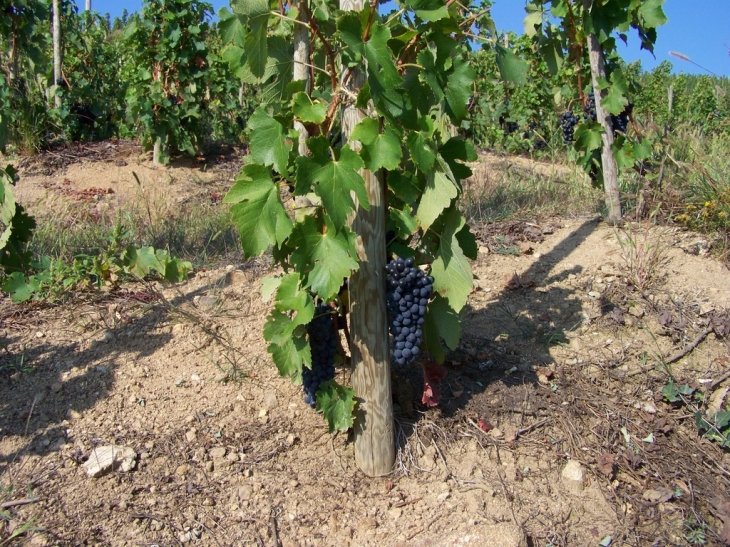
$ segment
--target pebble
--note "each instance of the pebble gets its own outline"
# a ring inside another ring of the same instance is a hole
[[[264,407],[268,410],[273,410],[278,406],[278,402],[276,396],[273,392],[269,392],[264,396],[263,403]]]
[[[191,468],[190,465],[186,464],[182,464],[176,468],[175,473],[178,475],[186,475],[190,472]]]
[[[64,385],[60,382],[54,382],[56,383],[52,384],[50,388],[53,393],[57,393],[60,392],[63,386]]]
[[[209,450],[209,456],[213,459],[217,459],[225,457],[226,453],[226,448],[224,447],[216,447]]]
[[[192,442],[196,439],[197,431],[195,428],[192,429],[186,432],[186,438],[188,442]]]
[[[579,494],[583,491],[585,479],[585,471],[582,465],[577,460],[571,460],[566,464],[561,473],[562,481],[563,483],[570,493],[575,494]]]

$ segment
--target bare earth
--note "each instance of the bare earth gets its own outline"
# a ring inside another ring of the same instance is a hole
[[[0,483],[7,491],[3,501],[29,500],[33,503],[6,507],[13,519],[4,523],[0,538],[35,516],[29,545],[45,545],[364,546],[596,546],[688,546],[691,534],[701,530],[707,545],[723,545],[730,537],[730,454],[698,434],[691,408],[665,403],[661,393],[670,376],[660,362],[687,351],[668,368],[678,383],[698,387],[718,410],[730,386],[727,334],[730,287],[727,268],[707,255],[705,238],[671,228],[651,228],[649,233],[667,245],[657,281],[642,293],[626,282],[629,273],[614,229],[593,218],[564,218],[532,223],[516,222],[480,227],[480,257],[473,265],[478,284],[463,315],[462,345],[447,361],[440,406],[431,410],[420,405],[421,367],[396,371],[398,462],[390,477],[367,479],[355,467],[351,440],[347,434],[329,435],[324,420],[304,404],[301,388],[278,376],[260,334],[269,307],[259,296],[260,279],[271,272],[265,259],[198,273],[181,286],[131,285],[109,294],[78,298],[60,307],[0,303],[0,335],[8,340],[6,363],[21,356],[33,372],[0,375]],[[18,195],[37,212],[75,198],[72,191],[112,188],[113,194],[96,191],[88,207],[116,207],[144,195],[182,199],[210,194],[212,185],[227,186],[236,172],[225,166],[203,171],[196,165],[155,170],[133,149],[127,154],[22,174]],[[134,469],[90,478],[83,467],[95,446],[131,447],[136,455]]]

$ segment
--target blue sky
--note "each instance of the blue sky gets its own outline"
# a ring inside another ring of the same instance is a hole
[[[730,0],[666,0],[665,9],[669,22],[658,30],[658,38],[655,50],[656,59],[648,52],[639,50],[639,42],[635,33],[629,36],[628,47],[620,46],[620,53],[627,62],[641,60],[643,68],[649,70],[664,60],[670,60],[676,72],[696,73],[701,74],[706,72],[694,65],[670,56],[668,51],[677,51],[689,57],[693,61],[720,76],[730,76]],[[510,30],[520,34],[523,32],[524,0],[495,0],[492,12],[493,18],[499,30]],[[109,12],[112,17],[119,15],[125,7],[129,12],[139,11],[142,4],[141,0],[92,0],[92,8],[101,13]],[[216,10],[223,6],[228,6],[228,0],[211,0]],[[83,9],[84,0],[77,0],[78,5]]]

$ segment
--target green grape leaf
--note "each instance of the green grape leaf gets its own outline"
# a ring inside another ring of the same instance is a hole
[[[496,61],[503,80],[519,85],[524,85],[527,81],[527,75],[529,67],[528,63],[518,57],[511,51],[500,44],[496,42],[495,46],[496,52]]]
[[[258,107],[249,119],[247,124],[251,132],[250,142],[251,156],[254,161],[263,165],[271,166],[280,174],[287,175],[289,154],[293,146],[291,140],[286,137],[287,131],[281,123],[267,113],[264,107]]]
[[[466,61],[458,57],[453,60],[454,65],[454,69],[447,77],[447,84],[445,92],[446,99],[449,106],[457,121],[467,117],[467,105],[473,92],[473,83],[476,78],[476,74]]]
[[[459,243],[457,235],[465,226],[465,222],[461,214],[456,207],[452,207],[443,214],[443,227],[439,236],[439,246],[432,265],[431,274],[434,278],[434,290],[446,298],[452,309],[459,313],[463,308],[473,287],[473,277],[470,265]]]
[[[656,28],[665,24],[669,21],[662,7],[665,0],[647,0],[641,3],[638,12],[643,21],[644,27]]]
[[[441,0],[406,0],[405,5],[414,11],[418,17],[424,21],[431,22],[435,22],[449,17],[448,9],[445,3]]]
[[[444,171],[437,167],[427,174],[427,182],[417,210],[417,215],[423,230],[426,231],[441,214],[443,210],[449,207],[452,199],[456,198],[458,194],[457,188]]]
[[[386,126],[384,134],[379,132],[379,121],[373,118],[365,118],[353,129],[350,139],[362,142],[363,148],[360,154],[368,170],[375,171],[382,168],[392,171],[398,168],[402,155],[400,140],[390,126]]]
[[[468,224],[465,224],[461,230],[457,232],[456,237],[461,248],[467,258],[474,260],[476,260],[478,255],[478,247],[475,235],[471,232]]]
[[[263,302],[268,303],[274,295],[278,288],[282,280],[282,276],[266,276],[261,281],[261,297]]]
[[[434,327],[433,331],[439,338],[443,340],[447,347],[452,350],[456,349],[459,343],[461,334],[461,329],[459,315],[449,304],[448,300],[439,294],[438,293],[428,305],[427,315],[431,315],[431,321]]]
[[[305,123],[310,123],[321,124],[326,119],[327,107],[321,100],[312,100],[307,93],[301,92],[295,94],[292,101],[292,109],[295,116]]]
[[[436,156],[426,138],[421,132],[410,132],[406,138],[406,146],[412,158],[420,170],[427,174],[433,167]]]
[[[643,139],[633,142],[633,154],[636,160],[643,160],[651,157],[652,153],[652,146],[650,141],[645,138],[641,138]]]
[[[314,185],[314,193],[320,197],[328,214],[337,226],[345,226],[350,213],[354,210],[355,204],[351,196],[351,192],[355,193],[359,202],[359,206],[366,210],[370,208],[369,201],[365,186],[365,182],[358,171],[364,167],[364,163],[358,154],[345,145],[339,152],[339,156],[331,160],[318,156],[297,158],[297,164],[299,171],[297,175],[297,189]]]
[[[404,173],[400,171],[391,171],[387,173],[387,180],[388,186],[395,194],[395,195],[405,203],[411,204],[416,202],[421,192],[418,181],[415,177],[409,173]]]
[[[413,215],[413,211],[409,205],[405,205],[402,210],[391,207],[390,212],[390,219],[395,225],[398,231],[398,236],[405,239],[418,230],[418,219]]]
[[[243,167],[234,185],[225,196],[223,202],[233,204],[230,210],[232,219],[239,230],[244,256],[248,257],[259,255],[275,244],[281,245],[292,231],[292,223],[281,201],[279,189],[272,179],[270,169],[261,165],[253,163]]]
[[[375,20],[371,21],[369,36],[366,42],[362,41],[363,33],[362,22],[356,13],[348,12],[337,20],[337,27],[341,34],[344,42],[350,47],[353,52],[361,55],[368,60],[368,80],[375,79],[385,88],[398,86],[402,80],[395,65],[392,53],[388,46],[388,41],[391,37],[390,29]]]
[[[601,104],[610,114],[619,115],[625,108],[628,103],[626,96],[628,93],[628,85],[621,71],[615,71],[611,76],[611,84],[608,88],[606,96],[602,99]]]
[[[153,269],[159,272],[161,268],[154,248],[150,246],[137,249],[130,246],[125,249],[120,257],[125,271],[140,278],[144,278],[151,273],[149,272]]]
[[[35,292],[39,290],[40,286],[34,275],[27,279],[23,272],[14,272],[4,280],[2,287],[4,291],[10,295],[11,300],[15,303],[20,303],[29,300]]]
[[[535,3],[529,3],[524,7],[527,14],[523,22],[525,34],[530,37],[534,37],[538,32],[537,28],[542,27],[543,21],[543,10],[542,3],[539,4]]]
[[[597,122],[593,122],[588,124],[584,123],[580,124],[576,129],[574,135],[576,149],[581,150],[590,151],[600,149],[602,146],[602,126]]]
[[[313,317],[314,311],[312,296],[308,291],[302,289],[298,273],[291,273],[275,279],[278,281],[277,285],[275,305],[276,309],[283,312],[295,310],[299,313],[306,311],[304,317],[307,322]]]
[[[290,245],[295,249],[291,256],[292,263],[296,264],[300,271],[308,271],[306,285],[326,302],[336,297],[344,279],[359,268],[359,264],[353,257],[357,256],[356,251],[349,236],[351,232],[345,227],[337,231],[331,222],[327,223],[325,233],[321,233],[314,218],[308,217],[295,228],[291,238]]]
[[[346,431],[351,428],[354,422],[354,412],[356,404],[355,397],[355,392],[350,388],[337,384],[333,379],[328,382],[321,384],[316,394],[316,411],[322,412],[323,416],[328,423],[329,433],[333,433],[336,431]]]
[[[281,376],[290,378],[294,384],[301,384],[302,380],[302,372],[303,366],[307,365],[311,366],[311,349],[304,334],[290,337],[269,345],[268,350]]]

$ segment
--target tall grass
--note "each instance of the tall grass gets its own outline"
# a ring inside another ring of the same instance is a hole
[[[472,166],[474,174],[464,182],[464,197],[460,204],[468,222],[475,225],[513,218],[563,216],[600,212],[603,207],[603,192],[592,187],[589,180],[578,167],[555,163],[534,163],[518,158],[502,158],[486,157],[478,164]]]
[[[153,214],[155,203],[139,203],[112,211],[99,212],[95,208],[86,206],[74,207],[48,214],[41,214],[36,217],[37,227],[29,248],[35,257],[45,256],[70,262],[78,254],[96,254],[110,245],[114,232],[122,233],[121,245],[148,246],[167,250],[171,255],[191,261],[195,267],[209,266],[225,261],[241,260],[241,253],[239,235],[230,220],[227,207],[217,204],[202,202],[191,202],[165,214]]]

